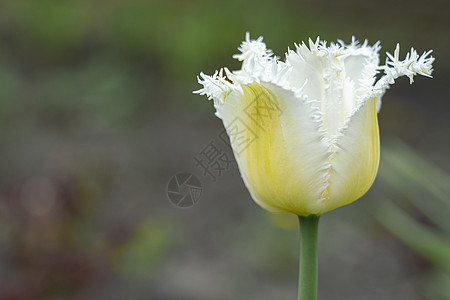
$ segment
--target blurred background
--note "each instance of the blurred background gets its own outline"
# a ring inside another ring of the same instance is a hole
[[[411,45],[421,52],[432,48],[436,57],[434,79],[417,77],[413,86],[403,77],[384,96],[380,119],[382,154],[379,176],[369,193],[350,206],[333,211],[322,218],[320,232],[319,299],[450,299],[450,200],[449,117],[450,44],[449,40],[450,8],[446,0],[375,1],[251,0],[246,1],[166,0],[1,0],[0,9],[0,299],[296,299],[298,238],[296,218],[266,213],[251,200],[234,163],[214,179],[197,166],[194,159],[211,142],[228,152],[221,135],[224,126],[213,114],[212,102],[191,93],[197,89],[196,75],[201,71],[210,74],[222,66],[238,69],[240,64],[231,58],[248,30],[255,39],[260,34],[277,55],[283,57],[287,47],[311,37],[334,41],[339,38],[349,43],[353,35],[372,44],[381,39],[384,52],[392,52],[399,41],[402,58]],[[193,174],[200,182],[202,191],[199,201],[189,208],[178,208],[168,200],[167,191],[170,178],[181,171]]]

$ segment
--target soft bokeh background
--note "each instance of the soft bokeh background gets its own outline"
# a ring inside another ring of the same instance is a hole
[[[201,71],[209,73],[220,67],[240,68],[231,58],[247,30],[255,37],[261,35],[278,56],[283,56],[288,46],[318,35],[329,41],[368,38],[371,43],[381,40],[384,51],[392,51],[398,41],[402,46],[402,56],[412,45],[420,52],[433,48],[436,57],[434,79],[418,78],[412,87],[404,77],[385,95],[380,121],[383,150],[379,176],[370,192],[356,203],[327,214],[322,218],[320,232],[320,299],[450,299],[450,177],[449,140],[450,8],[447,0],[411,1],[335,1],[251,0],[247,1],[165,0],[2,0],[0,7],[0,299],[296,299],[298,237],[296,220],[284,215],[270,215],[253,203],[234,164],[214,182],[194,165],[193,159],[210,142],[220,143],[221,121],[214,117],[211,102],[190,92],[198,87],[195,76]],[[200,201],[189,209],[178,209],[167,200],[166,192],[169,179],[178,172],[192,172],[201,182],[203,189]]]

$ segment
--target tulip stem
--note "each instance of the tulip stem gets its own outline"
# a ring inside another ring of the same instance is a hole
[[[299,269],[299,281],[298,300],[317,300],[318,274],[318,263],[317,246],[318,226],[319,216],[311,215],[306,217],[302,216],[299,216],[300,230],[300,246]]]

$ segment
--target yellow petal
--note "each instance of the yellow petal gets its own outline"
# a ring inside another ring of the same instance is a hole
[[[322,213],[326,212],[355,201],[366,193],[374,181],[378,170],[380,150],[379,139],[379,135],[375,97],[364,103],[355,113],[349,121],[348,126],[338,140],[339,147],[331,157],[332,168],[330,170],[330,176],[328,182],[328,186],[324,194],[324,199]]]
[[[243,94],[235,91],[227,97],[223,105],[216,105],[217,115],[222,118],[233,148],[243,179],[253,198],[256,202],[266,209],[291,212],[300,215],[320,214],[322,203],[321,195],[326,187],[327,171],[329,167],[329,154],[328,147],[322,140],[322,134],[319,130],[320,124],[317,119],[317,114],[309,103],[295,96],[293,92],[268,83],[260,84],[254,83],[243,87]]]

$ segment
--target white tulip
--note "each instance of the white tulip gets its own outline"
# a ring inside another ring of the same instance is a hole
[[[272,54],[260,37],[256,40],[251,40],[247,32],[246,39],[239,48],[241,53],[233,56],[242,62],[241,70],[231,72],[225,67],[211,76],[202,74],[198,81],[204,87],[195,92],[213,99],[217,117],[221,118],[227,131],[242,177],[254,200],[264,208],[274,211],[287,211],[301,216],[318,215],[355,201],[367,192],[376,177],[380,153],[377,114],[380,108],[382,96],[397,77],[405,75],[412,81],[414,75],[419,74],[431,77],[434,58],[429,56],[431,51],[419,56],[413,48],[403,61],[399,60],[399,44],[396,48],[393,56],[389,54],[385,66],[379,66],[379,42],[370,47],[366,41],[360,45],[354,38],[348,46],[341,41],[327,45],[325,41],[309,41],[309,49],[304,43],[296,46],[296,51],[288,50],[285,61],[281,61]],[[376,82],[376,73],[383,71],[384,75]]]

